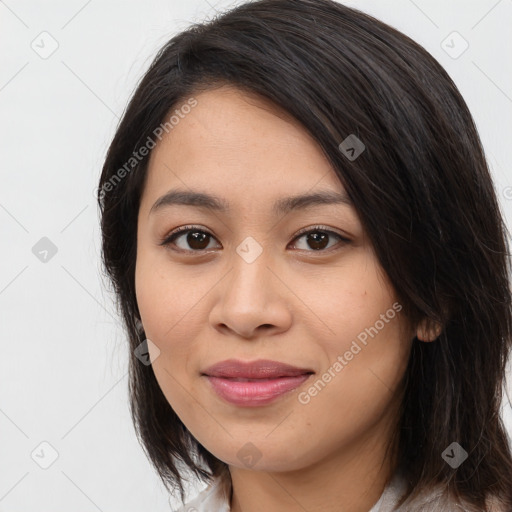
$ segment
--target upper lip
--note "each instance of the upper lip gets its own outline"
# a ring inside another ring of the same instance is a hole
[[[302,368],[279,362],[270,360],[260,360],[245,362],[240,360],[230,359],[215,364],[202,371],[202,374],[213,377],[232,378],[263,379],[267,379],[283,377],[290,377],[313,373],[312,369]]]

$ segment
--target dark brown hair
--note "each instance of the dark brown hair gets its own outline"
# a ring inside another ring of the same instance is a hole
[[[368,15],[330,0],[263,0],[244,4],[208,22],[196,24],[175,36],[161,49],[137,87],[109,147],[99,183],[103,262],[116,294],[130,344],[130,406],[138,437],[166,487],[178,488],[182,498],[184,469],[207,482],[227,467],[194,439],[162,394],[152,369],[135,358],[134,349],[145,339],[135,295],[136,231],[139,206],[149,159],[132,157],[150,139],[172,109],[195,93],[227,83],[269,99],[295,117],[320,145],[348,194],[412,326],[424,318],[441,323],[443,330],[436,342],[422,343],[415,338],[403,382],[404,395],[396,436],[399,466],[407,477],[410,496],[437,482],[483,511],[488,495],[500,496],[508,510],[512,510],[512,448],[499,413],[511,344],[511,319],[510,264],[505,227],[479,136],[469,110],[449,75],[427,51],[405,35]],[[455,440],[470,454],[455,470],[442,459],[441,453]],[[349,160],[338,145],[352,133],[367,147],[357,159]]]

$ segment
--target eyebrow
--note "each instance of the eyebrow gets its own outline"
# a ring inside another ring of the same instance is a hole
[[[153,213],[167,206],[180,205],[192,206],[205,209],[209,209],[223,213],[230,213],[230,204],[222,198],[211,194],[194,191],[189,191],[174,189],[159,198],[153,205],[150,210],[149,214]],[[272,210],[275,215],[285,214],[291,211],[303,209],[310,207],[322,205],[342,204],[352,206],[352,202],[346,193],[341,193],[330,190],[323,190],[312,193],[292,196],[278,199],[273,205]]]

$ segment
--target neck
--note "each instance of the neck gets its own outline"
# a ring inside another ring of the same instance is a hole
[[[386,447],[382,440],[390,437],[377,430],[371,434],[352,442],[318,462],[305,468],[287,472],[267,471],[255,471],[232,466],[229,467],[232,483],[231,512],[280,512],[284,509],[288,512],[338,512],[342,511],[359,512],[368,512],[378,500],[393,474],[395,463],[394,457],[386,453]],[[395,454],[396,450],[392,449],[391,453]]]

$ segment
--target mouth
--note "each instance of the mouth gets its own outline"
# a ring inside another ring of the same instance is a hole
[[[211,389],[222,399],[234,405],[249,407],[266,405],[289,393],[304,383],[315,372],[311,369],[298,367],[270,360],[260,360],[252,362],[246,362],[234,360],[228,360],[213,365],[200,374],[209,380]]]

